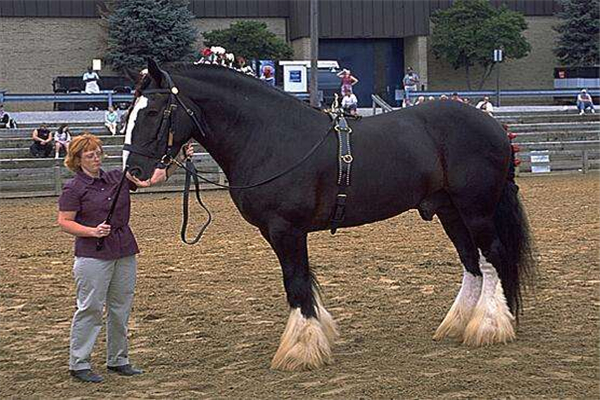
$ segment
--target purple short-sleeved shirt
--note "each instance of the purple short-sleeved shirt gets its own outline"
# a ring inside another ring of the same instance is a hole
[[[100,170],[100,178],[93,178],[81,171],[77,172],[74,178],[66,182],[59,200],[59,211],[65,211],[76,212],[75,222],[92,228],[105,221],[111,206],[113,197],[122,176],[122,170],[115,169],[107,172]],[[130,190],[138,189],[134,183],[127,179],[123,185],[110,223],[111,227],[111,234],[104,239],[104,247],[101,251],[96,250],[97,237],[76,237],[75,244],[75,256],[86,257],[108,260],[118,259],[139,253],[137,242],[129,226],[130,212]]]

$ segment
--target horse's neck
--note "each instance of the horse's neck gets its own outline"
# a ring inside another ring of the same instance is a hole
[[[207,138],[198,138],[205,146],[207,150],[230,178],[235,177],[237,171],[254,169],[259,166],[263,169],[270,169],[269,164],[280,162],[282,158],[276,154],[292,154],[293,150],[299,151],[308,150],[328,127],[328,116],[305,106],[294,99],[285,97],[280,94],[261,91],[255,92],[248,91],[248,95],[225,90],[213,93],[209,102],[202,102],[202,115],[208,127]]]

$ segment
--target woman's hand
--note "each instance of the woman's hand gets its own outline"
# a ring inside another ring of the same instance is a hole
[[[192,158],[194,154],[194,150],[193,145],[191,142],[188,142],[183,148],[184,159],[190,159]]]
[[[105,237],[109,235],[110,235],[111,230],[111,226],[109,225],[104,222],[93,228],[92,229],[92,236],[98,238]]]

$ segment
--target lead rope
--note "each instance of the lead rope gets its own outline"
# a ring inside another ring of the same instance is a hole
[[[126,165],[123,171],[123,174],[119,183],[116,189],[116,193],[113,194],[113,198],[112,203],[107,216],[104,222],[109,225],[115,210],[117,201],[121,191],[124,181],[126,178],[127,169],[130,167]],[[104,241],[105,237],[99,237],[96,242],[96,250],[101,251],[104,246]]]
[[[187,158],[185,167],[186,174],[183,197],[183,212],[181,232],[181,240],[188,245],[192,245],[199,242],[203,234],[212,221],[212,215],[201,199],[199,183],[197,172],[195,166],[190,158]],[[188,222],[189,210],[189,191],[192,177],[194,181],[196,198],[201,207],[208,213],[208,219],[201,228],[196,237],[191,241],[186,240],[186,234]],[[178,165],[183,166],[179,161],[175,161]]]

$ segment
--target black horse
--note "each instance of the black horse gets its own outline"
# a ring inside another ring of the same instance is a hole
[[[168,74],[150,60],[147,75],[142,82],[128,122],[124,156],[133,175],[144,181],[160,173],[156,162],[166,154],[173,155],[192,137],[202,144],[222,168],[232,186],[251,186],[287,170],[312,151],[307,160],[279,178],[253,188],[229,190],[233,200],[245,220],[258,228],[275,252],[282,267],[284,284],[291,313],[278,350],[272,361],[273,368],[290,370],[319,367],[331,361],[331,349],[337,334],[335,323],[323,306],[308,262],[307,237],[309,232],[329,229],[338,191],[338,144],[328,115],[256,79],[223,67],[210,65],[171,67]],[[433,101],[423,105],[351,122],[353,162],[344,218],[340,227],[357,226],[390,218],[410,209],[418,209],[423,219],[431,220],[436,214],[457,250],[464,267],[462,287],[453,305],[433,338],[457,337],[466,344],[476,346],[509,341],[515,338],[514,323],[520,309],[521,288],[534,271],[527,220],[517,195],[510,145],[505,131],[495,119],[470,106],[454,101]]]

